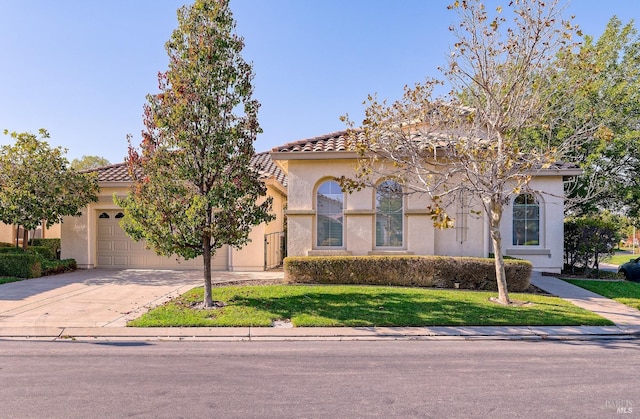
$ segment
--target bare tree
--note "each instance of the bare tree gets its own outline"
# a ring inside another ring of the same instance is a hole
[[[456,39],[449,56],[448,66],[442,70],[452,89],[450,94],[440,97],[434,95],[435,87],[445,83],[432,79],[405,89],[403,98],[390,105],[372,95],[368,98],[364,121],[358,129],[346,115],[344,119],[350,128],[350,138],[360,157],[355,180],[342,182],[348,187],[355,188],[369,183],[382,173],[402,181],[407,190],[427,194],[433,203],[430,208],[436,227],[451,226],[454,220],[447,212],[448,202],[461,196],[474,198],[476,206],[486,213],[495,256],[499,302],[510,304],[502,255],[503,249],[500,228],[504,206],[513,196],[531,188],[530,183],[537,172],[547,169],[559,162],[565,154],[591,127],[572,127],[571,132],[560,145],[549,142],[548,134],[567,122],[562,118],[575,103],[560,100],[554,85],[567,87],[569,83],[561,83],[562,74],[552,65],[577,46],[573,39],[579,32],[575,26],[561,18],[562,8],[557,1],[513,0],[508,9],[489,12],[480,1],[457,1],[448,7],[458,13],[459,23],[450,28]]]

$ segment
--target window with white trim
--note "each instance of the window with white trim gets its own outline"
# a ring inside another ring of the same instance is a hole
[[[524,246],[536,246],[540,244],[540,210],[539,203],[532,194],[527,193],[516,196],[513,205],[513,245]]]
[[[344,194],[339,184],[334,181],[326,181],[319,186],[316,195],[316,225],[317,247],[343,247],[343,217]]]
[[[386,180],[379,185],[376,189],[376,247],[403,247],[403,195],[401,186],[396,182],[392,180]]]

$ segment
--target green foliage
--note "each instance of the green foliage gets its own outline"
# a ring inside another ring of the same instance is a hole
[[[71,168],[77,171],[97,168],[107,166],[111,163],[107,159],[99,156],[91,155],[84,155],[80,158],[73,159],[70,165]]]
[[[0,242],[0,248],[11,247],[15,247],[15,244],[10,243]]]
[[[44,130],[40,130],[40,140],[35,134],[11,132],[10,137],[15,140],[15,144],[2,146],[0,150],[0,220],[6,224],[23,226],[27,230],[36,229],[45,220],[48,227],[60,222],[63,216],[77,216],[88,203],[96,201],[98,188],[96,179],[78,173],[68,168],[68,163],[64,155],[65,151],[59,147],[51,149],[45,140],[50,135]]]
[[[227,0],[197,0],[193,6],[183,6],[178,12],[179,25],[166,44],[169,60],[169,70],[159,75],[160,94],[148,95],[144,113],[145,130],[139,151],[130,146],[129,155],[130,172],[136,183],[126,198],[115,201],[126,210],[122,227],[135,240],[143,239],[162,255],[178,254],[188,260],[202,254],[205,262],[205,303],[210,306],[210,259],[216,250],[225,245],[239,248],[247,244],[252,227],[271,220],[271,199],[264,199],[266,187],[259,179],[258,171],[249,166],[254,152],[253,142],[260,131],[257,119],[258,102],[252,98],[252,67],[241,58],[243,39],[236,35],[234,22]]]
[[[14,245],[13,245],[9,247],[0,247],[0,254],[15,253],[24,253],[25,251],[21,247],[17,247]]]
[[[567,159],[580,164],[584,172],[568,190],[570,212],[574,215],[590,215],[604,209],[626,212],[630,216],[637,218],[640,214],[640,134],[640,38],[632,21],[625,25],[615,15],[609,22],[604,32],[597,41],[588,36],[579,50],[559,57],[556,65],[561,70],[562,80],[556,80],[557,96],[548,103],[552,104],[557,100],[566,103],[566,97],[570,95],[571,105],[564,107],[563,124],[556,127],[549,137],[556,145],[568,136],[581,132],[584,140],[569,151]]]
[[[605,217],[579,217],[565,220],[564,227],[565,264],[574,272],[576,267],[591,268],[598,270],[599,263],[604,257],[613,255],[616,247],[620,240],[619,225],[614,221]]]
[[[0,276],[5,276],[23,278],[33,278],[40,277],[42,273],[41,257],[35,254],[25,253],[10,253],[0,254]]]
[[[332,256],[330,257],[289,257],[284,260],[285,282],[295,283],[385,285],[454,288],[456,283],[460,289],[485,290],[497,291],[495,264],[491,259],[478,258],[434,256],[348,256],[340,257]],[[525,291],[529,285],[532,266],[530,262],[519,260],[505,260],[505,269],[509,288],[517,292]]]
[[[56,254],[52,251],[50,247],[46,246],[29,246],[28,249],[29,252],[35,253],[41,256],[45,259],[49,260],[54,259],[56,258]]]
[[[53,259],[59,255],[59,251],[61,247],[61,239],[57,238],[41,238],[37,239],[32,239],[28,242],[30,246],[43,246],[49,248],[53,257],[50,258]]]
[[[202,300],[203,288],[196,288],[180,297],[152,310],[127,325],[139,327],[207,327],[220,326],[269,327],[276,320],[290,320],[295,327],[386,326],[454,326],[577,325],[612,325],[609,321],[559,298],[529,294],[513,294],[514,299],[529,303],[519,307],[496,304],[489,300],[493,293],[488,292],[407,288],[400,287],[324,285],[320,286],[300,286],[272,285],[268,286],[237,286],[217,287],[212,291],[216,300],[224,302],[224,307],[213,310],[193,309],[197,302]]]
[[[75,259],[63,259],[61,260],[55,259],[51,260],[41,260],[42,268],[42,276],[56,275],[57,274],[74,271],[77,269],[77,263]]]

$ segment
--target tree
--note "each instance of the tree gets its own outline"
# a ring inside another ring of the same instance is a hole
[[[68,162],[64,155],[66,151],[59,147],[51,148],[45,140],[50,137],[46,130],[39,130],[40,138],[31,133],[20,133],[4,131],[5,135],[9,134],[16,142],[12,145],[6,145],[1,148],[0,159],[0,220],[6,224],[22,226],[27,234],[28,230],[32,230],[45,223],[47,227],[61,222],[63,216],[79,216],[82,208],[91,202],[97,202],[98,180],[91,176],[79,174],[74,170],[68,168]],[[23,240],[23,245],[26,249],[27,240]]]
[[[571,218],[565,221],[565,239],[564,243],[565,251],[565,261],[569,268],[574,272],[576,267],[581,267],[586,270],[595,269],[597,278],[599,274],[599,263],[602,257],[612,255],[621,237],[619,230],[619,222],[609,214],[605,214],[604,216]]]
[[[259,179],[258,171],[250,168],[250,160],[254,153],[253,143],[260,128],[257,120],[258,102],[252,98],[252,67],[241,58],[243,39],[235,35],[235,25],[227,0],[198,0],[191,6],[183,6],[178,12],[179,25],[166,44],[169,60],[169,70],[158,75],[160,94],[148,95],[144,111],[145,130],[139,151],[130,146],[128,161],[134,184],[127,198],[116,201],[126,210],[122,228],[135,240],[145,239],[160,255],[176,254],[187,259],[202,255],[204,260],[205,308],[213,305],[211,290],[211,259],[219,248],[226,244],[238,248],[246,244],[252,227],[271,220],[271,198],[265,199],[266,187]]]
[[[434,89],[444,82],[431,80],[406,88],[403,98],[389,105],[373,96],[368,97],[364,121],[359,129],[345,116],[350,132],[351,143],[360,156],[355,180],[343,179],[343,185],[350,189],[373,183],[373,176],[384,175],[399,179],[410,193],[422,193],[430,196],[432,217],[438,227],[450,227],[454,221],[447,211],[447,207],[461,196],[471,196],[475,200],[468,204],[477,206],[487,215],[495,259],[499,301],[505,304],[510,303],[505,275],[500,227],[504,207],[513,195],[532,191],[530,183],[535,173],[556,163],[591,127],[587,126],[568,135],[560,146],[551,144],[545,135],[564,123],[558,116],[565,113],[571,101],[560,102],[556,96],[553,108],[548,105],[555,91],[550,87],[562,77],[552,64],[575,46],[572,39],[579,31],[569,22],[561,19],[561,10],[557,1],[522,0],[509,3],[513,18],[507,21],[501,8],[490,14],[479,1],[454,1],[450,8],[458,13],[460,23],[450,28],[456,40],[443,74],[452,88],[451,94],[435,98]],[[529,135],[533,129],[540,134],[534,138]]]
[[[110,165],[110,162],[105,158],[99,156],[93,155],[84,155],[80,158],[72,159],[71,168],[77,171],[102,167]]]
[[[604,32],[597,41],[587,35],[579,51],[570,54],[558,63],[563,72],[571,76],[565,78],[575,102],[582,104],[572,108],[565,118],[577,122],[577,127],[590,119],[598,128],[592,135],[586,136],[580,145],[569,152],[569,159],[579,162],[584,171],[568,191],[570,212],[575,215],[599,213],[603,208],[625,213],[632,217],[640,216],[640,65],[640,39],[632,21],[625,25],[615,16],[609,22]],[[556,142],[564,141],[568,126],[557,129],[553,136]],[[575,90],[571,84],[577,80],[588,81],[580,84],[581,88]],[[557,90],[557,96],[564,96],[564,86]]]

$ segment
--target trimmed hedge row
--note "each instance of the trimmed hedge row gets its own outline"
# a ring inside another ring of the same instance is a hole
[[[494,260],[485,258],[433,256],[332,256],[328,257],[289,257],[284,260],[285,283],[385,285],[448,288],[454,288],[456,283],[460,289],[497,291],[497,287]],[[529,287],[532,268],[531,262],[520,260],[505,260],[505,269],[509,291],[518,292],[524,291]]]
[[[49,249],[48,255],[53,255],[50,257],[42,254],[49,259],[54,259],[58,257],[61,246],[61,239],[57,238],[40,238],[38,239],[31,239],[29,242],[30,247],[45,247]]]
[[[6,276],[22,278],[36,278],[42,276],[42,269],[41,258],[39,255],[30,253],[22,252],[24,253],[5,253],[0,256],[0,276]]]

